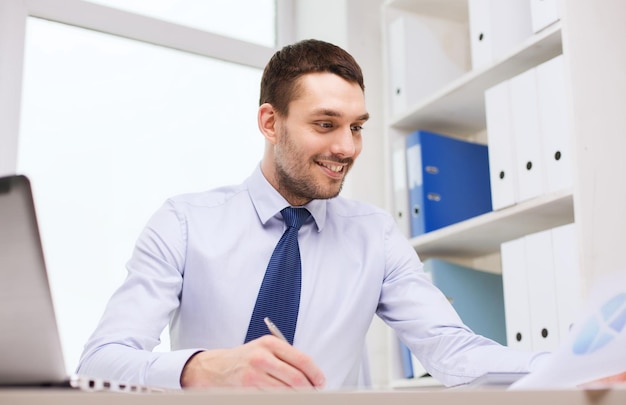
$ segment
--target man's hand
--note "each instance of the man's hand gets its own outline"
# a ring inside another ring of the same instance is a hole
[[[322,388],[325,383],[325,378],[322,372],[314,363],[310,357],[289,344],[271,335],[266,335],[243,345],[230,349],[211,350],[200,352],[191,357],[183,369],[181,376],[181,387],[249,387],[266,388],[289,387],[295,388],[316,387]]]

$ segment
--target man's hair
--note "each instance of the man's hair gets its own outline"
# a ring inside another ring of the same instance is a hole
[[[364,81],[360,66],[350,54],[338,46],[319,40],[307,39],[285,47],[275,53],[265,67],[261,81],[260,96],[260,104],[267,103],[271,104],[280,115],[287,116],[289,103],[298,96],[298,79],[304,75],[311,73],[329,72],[337,75],[349,82],[357,84],[364,90]]]

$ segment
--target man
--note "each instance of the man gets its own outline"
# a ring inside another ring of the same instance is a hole
[[[208,387],[223,386],[340,388],[357,386],[366,333],[375,313],[398,333],[432,375],[449,386],[466,383],[488,371],[528,371],[540,355],[514,351],[473,333],[463,324],[441,292],[428,281],[415,251],[398,231],[391,216],[379,208],[338,197],[344,179],[362,149],[362,128],[368,118],[361,69],[351,56],[339,47],[320,41],[308,40],[283,48],[271,58],[262,76],[258,125],[267,142],[260,166],[242,185],[171,198],[149,221],[127,266],[128,278],[113,296],[98,327],[87,344],[79,368],[79,373],[165,387]],[[286,227],[280,212],[286,207],[305,207],[310,215],[297,233],[301,263],[301,282],[297,321],[292,345],[269,334],[246,341],[261,286],[274,249]],[[172,352],[151,353],[168,321],[170,325]]]

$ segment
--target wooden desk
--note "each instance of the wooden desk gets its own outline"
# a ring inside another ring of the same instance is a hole
[[[414,391],[307,392],[261,392],[193,391],[139,394],[131,393],[93,393],[71,390],[49,389],[42,390],[20,389],[0,389],[0,405],[111,405],[201,405],[320,405],[448,405],[530,405],[622,405],[626,404],[626,386],[608,390],[532,391],[474,390]]]

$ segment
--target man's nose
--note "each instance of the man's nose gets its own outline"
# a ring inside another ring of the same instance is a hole
[[[348,126],[347,128],[343,128],[339,131],[336,132],[331,148],[331,152],[335,155],[342,157],[353,157],[356,152],[356,148],[354,136],[351,127]]]

